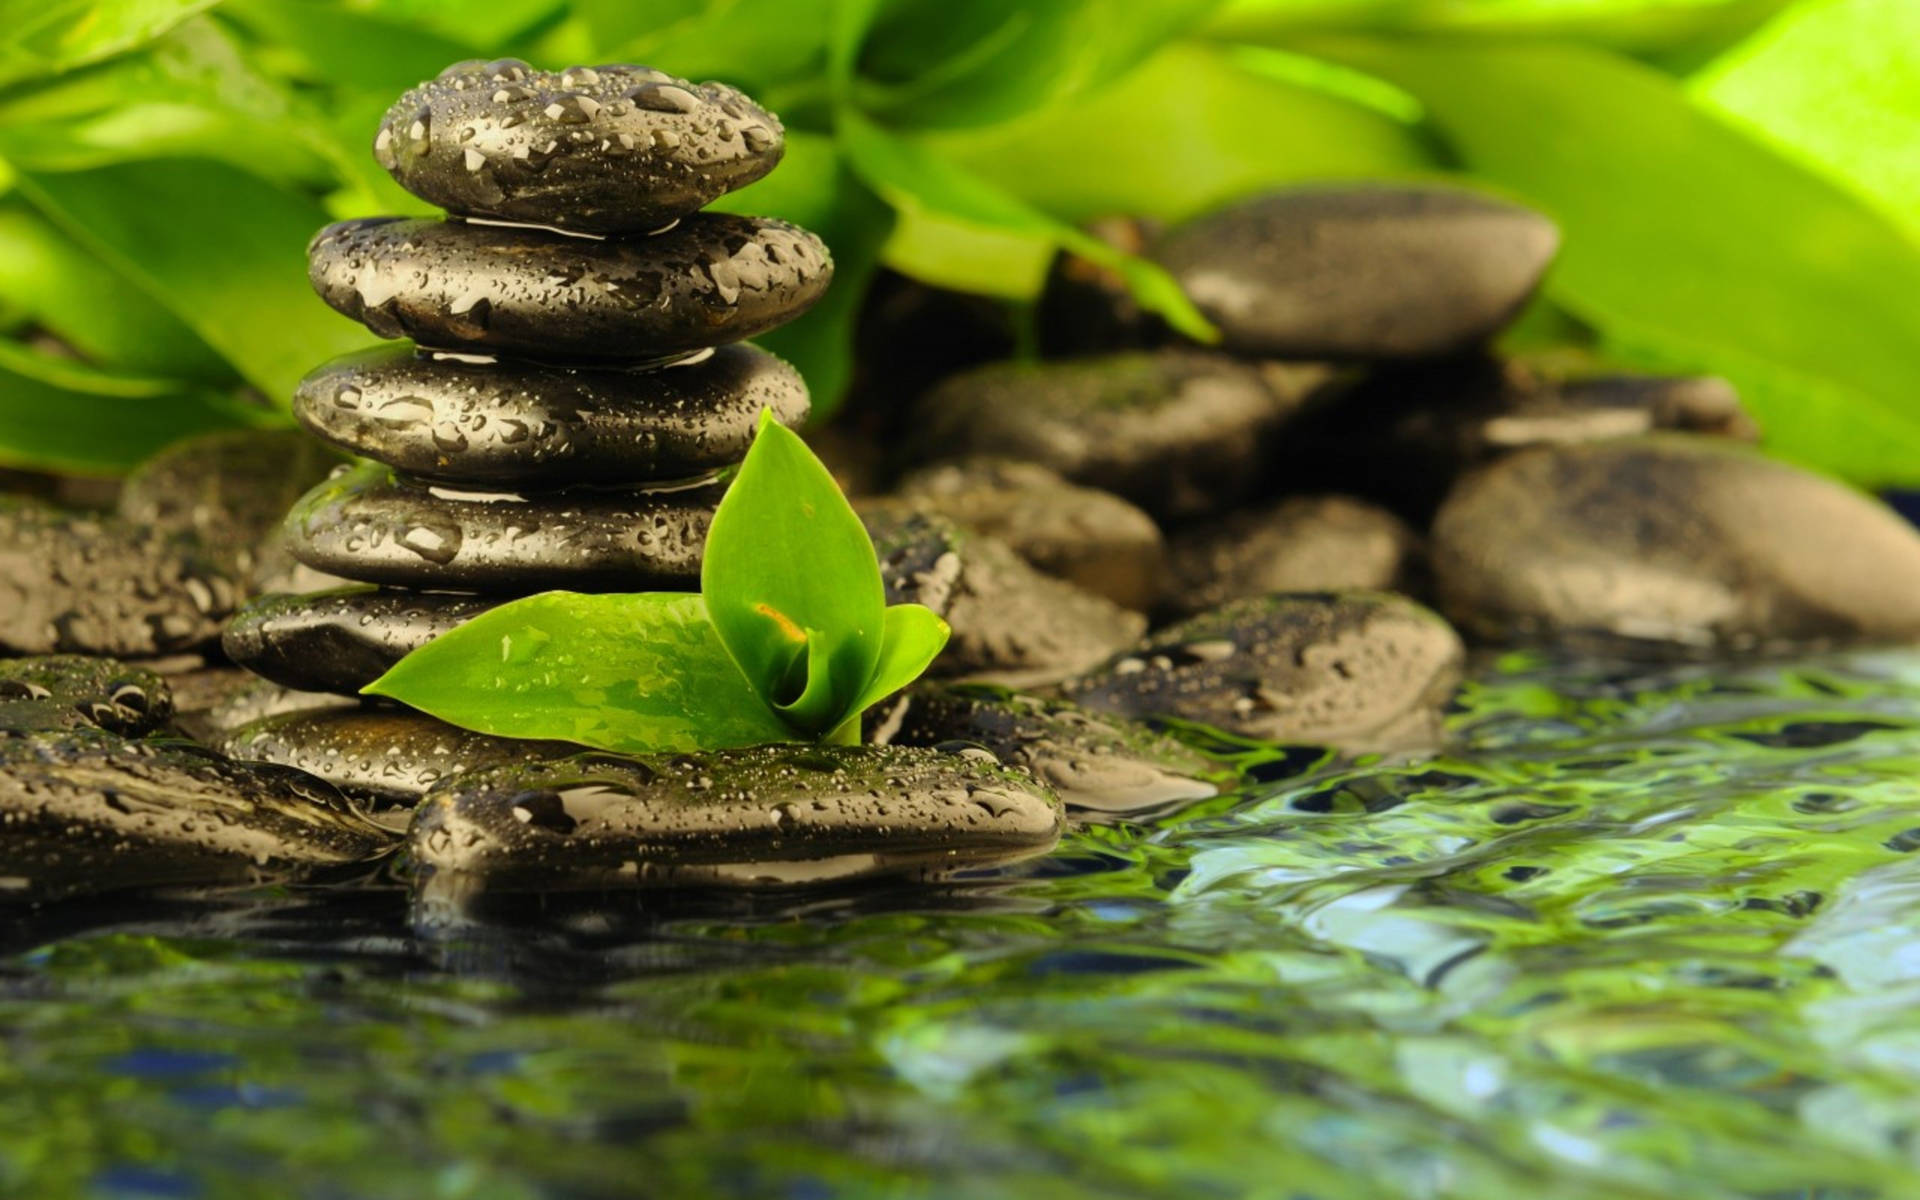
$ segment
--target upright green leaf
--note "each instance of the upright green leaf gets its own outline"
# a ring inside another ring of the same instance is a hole
[[[931,610],[918,604],[900,604],[886,607],[881,652],[872,680],[851,704],[847,720],[856,723],[865,710],[908,685],[923,673],[947,644],[951,631],[946,622]]]
[[[698,595],[668,593],[597,595],[551,592],[510,602],[461,625],[408,655],[363,691],[395,699],[461,727],[503,736],[562,740],[633,753],[717,749],[792,740],[792,732],[762,704],[721,643]]]

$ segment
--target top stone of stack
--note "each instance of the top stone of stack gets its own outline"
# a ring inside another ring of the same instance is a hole
[[[404,94],[386,114],[374,143],[375,157],[402,187],[420,198],[461,216],[545,226],[585,234],[635,233],[658,229],[765,175],[779,163],[785,145],[780,121],[733,88],[717,83],[695,84],[644,66],[575,67],[561,72],[539,71],[516,59],[460,62]]]

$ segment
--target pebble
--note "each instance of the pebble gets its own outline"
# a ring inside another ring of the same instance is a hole
[[[93,727],[129,737],[143,736],[164,728],[173,715],[173,699],[167,681],[154,672],[110,659],[73,654],[0,660],[0,738],[30,732]]]
[[[287,688],[237,667],[215,665],[168,677],[174,700],[174,725],[182,734],[205,745],[214,745],[223,735],[247,723],[288,712],[353,705],[353,701],[342,696]]]
[[[227,657],[257,675],[290,689],[353,696],[413,650],[498,604],[498,598],[459,594],[388,590],[362,585],[309,594],[267,596],[240,611],[227,626],[221,642]]]
[[[1167,591],[1168,608],[1191,615],[1235,600],[1277,592],[1359,590],[1404,591],[1413,580],[1420,539],[1403,521],[1382,507],[1343,495],[1294,496],[1261,508],[1239,511],[1183,531],[1170,543],[1169,574],[1176,584]]]

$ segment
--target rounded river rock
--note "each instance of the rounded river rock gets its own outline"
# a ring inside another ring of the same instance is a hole
[[[228,658],[263,678],[302,691],[355,695],[414,649],[495,606],[499,598],[449,593],[399,591],[363,586],[307,594],[268,596],[242,610],[228,623],[221,642]]]
[[[107,658],[70,655],[0,660],[0,738],[15,733],[92,727],[127,736],[143,736],[164,727],[173,715],[173,698],[167,682],[157,674]]]
[[[1418,549],[1418,538],[1405,523],[1384,508],[1346,496],[1291,496],[1268,507],[1240,510],[1183,532],[1170,545],[1170,573],[1179,584],[1167,596],[1169,608],[1190,614],[1238,599],[1277,592],[1322,591],[1350,589],[1403,590]]]

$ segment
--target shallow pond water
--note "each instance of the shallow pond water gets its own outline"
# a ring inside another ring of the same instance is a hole
[[[1100,1196],[1868,1198],[1920,1190],[1920,652],[1901,651],[1748,666],[1650,668],[1512,657],[1487,663],[1450,718],[1457,749],[1437,761],[1336,763],[1314,752],[1198,739],[1246,769],[1241,791],[1160,819],[1078,828],[1049,859],[932,888],[904,886],[800,897],[417,901],[385,876],[307,887],[73,903],[4,918],[0,965],[0,1194],[42,1197]]]

